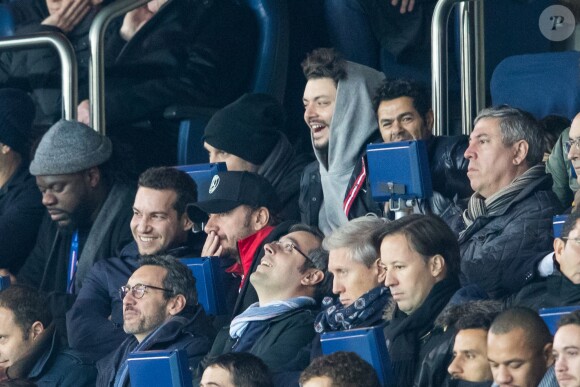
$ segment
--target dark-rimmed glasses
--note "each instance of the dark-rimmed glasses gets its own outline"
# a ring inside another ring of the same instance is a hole
[[[566,241],[573,241],[578,245],[580,245],[580,238],[574,238],[564,237],[559,238]]]
[[[150,285],[141,284],[137,284],[132,287],[128,285],[122,286],[119,290],[119,295],[122,301],[128,293],[131,292],[132,296],[137,299],[141,299],[146,292],[148,288],[162,291],[167,292],[172,292],[171,290]]]
[[[278,241],[271,242],[281,247],[285,252],[290,253],[294,250],[304,257],[312,266],[316,267],[316,265],[312,259],[298,248],[293,242],[287,241],[282,241],[278,240]]]

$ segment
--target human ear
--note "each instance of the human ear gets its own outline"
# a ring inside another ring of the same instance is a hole
[[[524,140],[520,140],[513,144],[514,156],[513,161],[514,165],[518,165],[522,164],[525,160],[527,156],[529,148],[529,144],[525,141]]]
[[[262,229],[267,226],[270,220],[270,215],[268,209],[264,207],[261,207],[254,211],[252,215],[253,227],[255,231],[258,231]]]
[[[444,257],[438,254],[430,258],[429,263],[429,268],[431,273],[433,277],[438,277],[444,273],[445,265],[445,261]]]
[[[173,316],[178,314],[179,313],[185,308],[187,301],[182,293],[177,295],[172,297],[168,302],[167,306],[167,310],[168,314]]]

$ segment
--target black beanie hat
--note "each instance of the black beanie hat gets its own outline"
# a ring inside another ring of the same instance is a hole
[[[30,96],[22,90],[6,88],[7,89],[0,89],[0,143],[4,144],[8,146],[25,158],[29,157],[29,148],[32,124],[35,116],[35,106]]]
[[[203,140],[213,147],[239,157],[256,165],[260,165],[265,161],[280,138],[279,130],[282,126],[284,121],[284,112],[280,103],[270,95],[264,94],[245,94],[239,99],[215,113],[208,123],[205,129]]]

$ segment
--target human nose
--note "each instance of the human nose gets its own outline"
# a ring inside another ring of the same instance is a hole
[[[218,229],[216,221],[214,216],[210,215],[209,218],[206,223],[204,229],[205,233],[208,234],[212,231],[216,232],[217,234],[217,229]]]
[[[507,367],[503,366],[499,366],[497,372],[495,376],[495,381],[499,384],[506,383],[510,383],[512,378],[511,379],[511,375],[508,370]]]
[[[568,159],[571,160],[578,158],[578,155],[579,151],[577,143],[570,143],[569,141],[567,156]]]
[[[396,277],[395,276],[392,271],[393,270],[385,270],[385,286],[388,287],[395,286],[397,283]]]
[[[555,362],[555,368],[556,372],[564,372],[568,370],[568,369],[565,357],[561,355],[560,355]]]
[[[305,111],[304,116],[307,121],[308,121],[308,118],[316,117],[317,115],[317,111],[314,105],[315,104],[306,104],[305,107]]]
[[[461,373],[461,361],[459,356],[456,356],[451,363],[448,368],[448,373],[453,376],[457,375]]]
[[[333,285],[332,290],[333,294],[340,294],[344,292],[344,287],[339,280],[335,279],[337,278],[335,276],[333,280]]]
[[[49,207],[55,205],[57,202],[56,196],[48,190],[42,193],[42,204],[47,207]]]
[[[137,222],[137,230],[140,232],[145,232],[149,231],[149,221],[147,217],[145,216],[141,216],[143,217],[138,218]]]
[[[469,159],[474,158],[475,154],[474,146],[473,143],[470,142],[467,148],[464,153],[464,158]]]
[[[274,243],[267,243],[264,245],[264,249],[267,254],[274,254],[275,250],[274,245],[276,244]]]

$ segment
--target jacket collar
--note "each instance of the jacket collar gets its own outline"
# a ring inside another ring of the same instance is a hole
[[[245,238],[238,241],[238,249],[240,257],[240,263],[234,264],[228,271],[236,274],[245,276],[249,273],[254,257],[265,238],[267,238],[274,228],[273,226],[268,226]],[[235,267],[232,271],[231,269]]]

